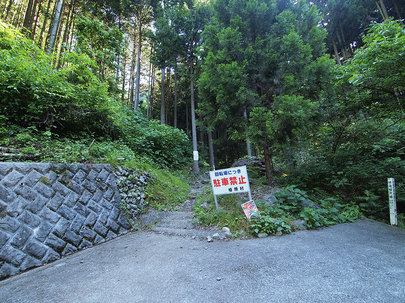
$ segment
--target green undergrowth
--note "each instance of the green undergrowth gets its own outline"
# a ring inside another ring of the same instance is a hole
[[[184,131],[147,118],[142,111],[133,111],[121,102],[121,92],[111,87],[111,82],[98,74],[97,62],[81,51],[79,46],[76,51],[66,52],[60,63],[66,63],[55,69],[51,63],[55,58],[42,50],[31,40],[4,23],[0,22],[0,147],[2,151],[0,161],[25,161],[71,163],[117,163],[141,159],[161,168],[181,169],[189,164],[192,150],[190,141]]]
[[[289,186],[282,189],[275,194],[276,202],[270,205],[262,200],[257,200],[256,203],[260,212],[260,217],[253,217],[249,223],[242,210],[241,205],[244,201],[240,197],[233,195],[219,197],[220,212],[216,211],[212,193],[208,189],[198,198],[194,207],[195,216],[198,218],[199,223],[208,226],[229,227],[237,235],[243,233],[248,233],[256,237],[259,233],[274,234],[287,234],[296,230],[294,223],[301,219],[307,229],[312,229],[347,222],[353,222],[357,219],[362,216],[359,207],[354,204],[343,204],[334,198],[315,199],[311,197],[305,192],[293,186]]]
[[[235,234],[245,233],[248,229],[248,222],[244,216],[243,211],[240,205],[244,202],[236,195],[217,196],[220,207],[220,211],[217,213],[214,201],[214,197],[211,191],[211,188],[207,188],[201,195],[197,197],[196,202],[193,207],[194,215],[198,220],[199,224],[209,227],[215,226],[220,227],[228,227]]]
[[[146,195],[149,206],[158,210],[173,210],[187,200],[189,192],[189,185],[185,177],[186,173],[179,171],[172,171],[165,169],[152,168],[148,170],[153,176],[146,189]]]
[[[120,161],[116,163],[109,162],[113,165],[120,165],[142,172],[148,172],[152,177],[149,181],[146,187],[146,199],[148,206],[158,210],[173,210],[186,200],[187,200],[189,192],[188,173],[186,170],[177,170],[165,168],[161,168],[152,162],[149,162],[144,159],[134,159],[130,161]]]

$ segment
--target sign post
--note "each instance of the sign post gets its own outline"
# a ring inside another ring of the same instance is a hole
[[[395,183],[395,179],[393,178],[388,178],[388,192],[389,202],[390,220],[390,224],[392,225],[396,225],[398,224],[397,219],[397,213],[396,198]]]
[[[216,195],[234,194],[248,192],[249,194],[249,200],[252,200],[251,192],[250,187],[246,166],[242,166],[240,167],[232,167],[232,168],[210,171],[210,178],[214,196],[217,211],[219,211],[219,207]]]

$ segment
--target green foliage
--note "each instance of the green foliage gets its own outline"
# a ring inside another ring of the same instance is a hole
[[[80,53],[74,52],[66,53],[64,59],[66,63],[62,69],[53,69],[49,64],[52,58],[39,49],[33,42],[1,23],[0,28],[0,139],[5,145],[21,149],[23,153],[38,161],[78,162],[97,161],[116,162],[118,158],[125,158],[128,162],[138,157],[156,163],[162,167],[179,167],[189,162],[191,149],[188,137],[180,130],[145,119],[140,113],[134,113],[119,103],[113,94],[109,93],[109,84],[101,80],[96,74],[103,65],[110,66],[116,57],[105,57],[102,52],[117,53],[123,38],[114,30],[107,31],[98,21],[83,19],[77,24],[80,30]],[[96,37],[93,33],[101,31],[103,33]],[[106,62],[100,62],[100,55]],[[106,43],[111,48],[104,48]]]
[[[309,205],[314,203],[309,199],[305,192],[304,192],[292,185],[282,189],[279,192],[275,193],[275,196],[279,205],[283,208],[289,212],[293,214],[297,214],[301,212],[305,205]]]
[[[359,208],[357,205],[344,205],[336,202],[334,203],[321,202],[323,208],[316,208],[306,207],[301,211],[299,215],[301,219],[305,220],[305,223],[308,228],[316,228],[324,226],[327,226],[339,223],[353,222],[362,215]]]
[[[76,21],[76,34],[77,44],[76,49],[78,53],[85,54],[97,63],[93,68],[94,72],[100,77],[100,79],[113,81],[112,76],[113,78],[117,68],[119,68],[117,62],[119,62],[118,58],[125,48],[124,35],[117,27],[109,27],[97,19],[92,19],[82,16]]]
[[[405,229],[405,214],[398,214],[397,218],[398,222],[398,227],[404,229]]]
[[[162,125],[157,121],[149,121],[138,112],[134,112],[123,107],[113,118],[120,131],[120,135],[123,139],[134,152],[154,162],[162,167],[180,167],[189,163],[191,158],[191,144],[186,134],[182,131],[166,125]]]
[[[107,85],[99,80],[87,67],[95,65],[88,57],[71,54],[69,58],[76,58],[65,69],[59,70],[53,69],[49,64],[52,60],[51,56],[47,55],[30,40],[25,38],[17,32],[8,28],[5,24],[0,23],[0,82],[0,115],[6,116],[8,125],[14,124],[24,127],[35,125],[42,129],[52,129],[52,132],[65,133],[73,130],[77,132],[83,131],[99,133],[112,131],[112,124],[108,117],[109,103],[113,101],[107,90]]]
[[[405,45],[405,26],[399,21],[388,20],[379,24],[375,23],[370,26],[367,34],[363,39],[365,45],[355,53],[355,55],[346,68],[349,77],[349,82],[355,86],[366,89],[363,93],[367,95],[374,102],[378,102],[378,108],[384,108],[392,112],[405,109],[404,105],[399,101],[404,98],[403,93],[405,89],[405,76],[404,72],[405,64],[405,55],[404,51]]]
[[[124,159],[128,161],[134,160],[136,157],[135,153],[121,140],[113,141],[107,138],[92,138],[84,135],[73,138],[64,138],[54,134],[49,131],[39,131],[36,127],[32,127],[22,128],[14,127],[8,130],[7,137],[0,138],[0,146],[6,146],[18,149],[22,154],[23,159],[26,157],[31,160],[48,162],[48,161],[64,163],[91,162],[107,162],[112,164],[117,163],[118,159]]]
[[[288,222],[283,218],[273,218],[267,215],[261,215],[263,216],[253,218],[249,226],[250,231],[253,235],[257,236],[259,233],[274,234],[282,233],[287,234],[291,232],[291,227]]]
[[[352,204],[343,204],[333,198],[321,199],[316,200],[310,197],[306,192],[299,189],[294,186],[290,186],[280,190],[275,195],[277,199],[275,204],[268,206],[259,204],[259,208],[263,208],[261,217],[252,219],[250,226],[250,231],[254,236],[262,232],[269,234],[281,233],[289,233],[294,229],[292,222],[296,219],[301,219],[305,221],[305,224],[309,229],[322,227],[340,223],[353,222],[361,216],[360,208],[356,205]]]
[[[331,193],[348,203],[355,201],[366,215],[376,218],[388,219],[387,186],[387,178],[392,177],[397,180],[398,208],[401,212],[404,208],[404,201],[405,190],[404,185],[401,181],[405,173],[404,151],[402,147],[405,143],[405,125],[391,119],[377,120],[369,118],[355,121],[351,120],[351,124],[345,127],[340,133],[336,134],[330,126],[322,127],[317,137],[317,144],[306,161],[290,173],[286,181],[295,183],[299,186],[308,190],[318,188]],[[335,145],[337,146],[334,151],[326,148]],[[332,142],[338,139],[340,143]]]
[[[286,1],[282,5],[276,1],[231,1],[220,0],[213,3],[216,18],[203,31],[204,44],[201,50],[203,60],[198,85],[200,97],[203,101],[199,108],[199,112],[205,121],[221,133],[221,141],[217,140],[217,145],[223,145],[224,137],[228,139],[228,146],[230,140],[237,141],[249,138],[257,149],[265,153],[266,158],[272,157],[275,151],[287,149],[291,150],[301,136],[306,135],[312,125],[309,121],[314,120],[317,115],[317,98],[321,97],[324,89],[330,82],[333,61],[324,56],[326,31],[319,26],[321,18],[317,8],[304,1]],[[292,152],[287,152],[286,157],[294,166]],[[219,158],[223,157],[222,152],[216,152]],[[244,118],[245,109],[248,115],[249,120]]]
[[[281,181],[295,184],[308,191],[320,189],[329,193],[348,204],[355,202],[364,214],[371,217],[388,220],[387,178],[392,177],[397,180],[397,202],[400,213],[405,210],[405,185],[402,181],[405,175],[404,148],[405,142],[404,105],[404,77],[403,72],[405,65],[403,50],[405,46],[404,26],[398,22],[389,20],[379,24],[373,24],[364,38],[365,44],[345,66],[336,70],[336,82],[328,90],[319,104],[319,113],[317,122],[308,139],[306,148],[300,147],[300,161],[296,167],[290,167],[287,178]]]
[[[195,217],[197,218],[199,223],[206,226],[228,227],[233,232],[239,233],[239,232],[248,230],[248,223],[240,205],[242,202],[237,196],[229,195],[218,197],[220,207],[220,211],[217,213],[215,205],[213,202],[214,198],[210,188],[209,188],[198,197],[193,208]]]
[[[256,236],[260,233],[275,234],[287,234],[294,231],[293,221],[299,219],[304,220],[307,227],[311,229],[340,223],[353,222],[361,216],[360,207],[354,204],[343,204],[334,198],[318,199],[311,198],[305,191],[299,189],[295,186],[291,186],[283,188],[275,194],[277,201],[273,204],[269,205],[259,200],[256,203],[260,212],[260,217],[253,217],[250,222],[246,218],[241,207],[242,200],[237,196],[232,195],[220,196],[219,199],[220,210],[218,213],[213,202],[214,198],[209,188],[198,197],[194,206],[194,214],[200,224],[207,226],[229,227],[233,231],[242,231]]]

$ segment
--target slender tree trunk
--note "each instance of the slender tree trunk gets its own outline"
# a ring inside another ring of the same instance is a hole
[[[70,34],[70,29],[71,21],[73,18],[73,14],[75,2],[74,0],[71,0],[69,11],[68,11],[66,20],[65,29],[63,35],[60,52],[59,58],[61,58],[66,50],[67,48],[68,39]],[[59,67],[60,65],[60,60],[58,65]]]
[[[76,0],[72,0],[73,2],[72,9],[72,13],[69,26],[68,35],[66,43],[66,48],[69,47],[70,49],[72,43],[74,31],[73,32],[75,19],[76,4]]]
[[[21,20],[23,13],[23,6],[24,6],[22,2],[20,3],[22,4],[20,4],[16,13],[13,17],[13,23],[14,25],[17,29],[21,27]],[[14,21],[15,17],[17,17],[16,21]]]
[[[126,64],[127,58],[126,53],[124,54],[123,63],[122,81],[121,92],[121,99],[122,103],[124,103],[125,95],[126,76]]]
[[[399,19],[402,19],[401,16],[399,8],[397,2],[397,0],[393,0],[394,9],[397,15],[398,20]]]
[[[37,10],[37,5],[41,6],[41,4],[42,0],[37,1],[35,0],[33,5],[31,14],[29,22],[30,24],[30,28],[29,30],[31,31],[30,35],[31,39],[34,39],[35,32],[36,28],[36,24],[34,24],[35,20],[36,20]],[[38,12],[39,10],[41,8],[38,8]]]
[[[134,91],[135,81],[135,74],[136,54],[136,48],[137,50],[136,43],[136,32],[134,28],[134,35],[132,55],[131,67],[130,72],[129,92],[129,98],[128,102],[133,106],[134,97],[135,93]]]
[[[249,137],[250,136],[246,135],[247,154],[248,156],[252,156],[251,142]],[[247,110],[245,106],[244,112],[244,116],[246,124],[246,134],[248,131],[248,121]]]
[[[174,109],[173,122],[174,128],[177,128],[177,107],[178,97],[178,93],[177,88],[178,90],[177,81],[177,69],[175,69],[174,74],[175,87],[174,90]]]
[[[46,11],[44,18],[43,24],[41,30],[39,42],[38,42],[42,49],[43,48],[44,48],[43,42],[44,40],[46,44],[46,39],[44,39],[45,28],[46,28],[48,21],[49,17],[49,13],[51,4],[51,0],[49,0],[48,3]]]
[[[44,50],[48,48],[49,48],[50,40],[51,35],[52,23],[55,17],[56,12],[58,3],[52,3],[52,9],[49,15],[49,23],[46,28],[46,32],[44,46]],[[52,2],[51,0],[50,2]]]
[[[147,109],[146,116],[147,114],[147,119],[149,119],[150,106],[151,88],[151,82],[152,74],[151,76],[152,70],[152,63],[150,59],[149,63],[148,78],[148,84],[147,101]]]
[[[378,8],[384,20],[387,20],[389,18],[386,8],[385,4],[384,4],[383,0],[379,0],[377,1],[376,2],[377,8]]]
[[[156,69],[155,66],[152,65],[152,78],[150,98],[149,115],[149,117],[153,117],[153,105],[154,95],[155,83],[156,79],[155,77],[156,73]]]
[[[34,0],[29,0],[28,3],[25,14],[23,22],[23,32],[26,33],[30,32],[31,30],[32,23],[31,23],[33,11],[34,6],[36,1]]]
[[[54,49],[55,49],[54,53],[56,54],[55,61],[55,67],[58,67],[60,59],[62,47],[62,34],[66,29],[67,24],[66,24],[65,20],[67,17],[65,13],[64,12],[65,6],[62,6],[62,9],[60,18],[59,25],[56,37]]]
[[[189,123],[190,125],[189,120],[190,120],[189,115],[189,111],[188,102],[186,102],[186,116],[185,114],[186,118],[186,133],[189,134],[190,134],[190,127]]]
[[[198,153],[197,140],[196,122],[195,115],[195,108],[194,87],[194,81],[193,76],[194,78],[193,67],[193,60],[191,61],[190,74],[190,78],[191,82],[190,86],[191,100],[191,112],[192,132],[193,150],[193,154],[194,164],[193,169],[196,174],[200,173],[198,161],[199,157]]]
[[[341,48],[343,55],[344,59],[346,60],[348,59],[348,55],[345,48],[344,42],[341,36],[337,30],[336,33],[336,34],[339,42],[341,46]]]
[[[335,55],[335,58],[338,65],[342,65],[340,58],[339,52],[338,52],[335,40],[336,39],[332,38],[332,43]]]
[[[165,120],[167,125],[170,125],[170,114],[169,116],[170,110],[171,92],[171,83],[170,85],[171,79],[171,71],[170,67],[167,67],[166,76],[166,81],[165,85],[166,89],[166,108],[165,113],[166,115]]]
[[[141,68],[141,59],[142,39],[142,27],[141,18],[138,18],[141,20],[138,20],[139,24],[138,30],[139,32],[138,34],[139,38],[137,54],[136,76],[136,89],[135,93],[134,110],[138,110],[137,109],[139,105],[140,88]]]
[[[273,186],[273,179],[271,165],[271,155],[269,151],[269,145],[268,140],[266,135],[264,138],[264,156],[265,160],[266,176],[268,184],[268,185]]]
[[[41,14],[41,10],[43,2],[42,0],[39,3],[38,9],[35,17],[35,21],[34,26],[32,30],[32,39],[36,38],[35,37],[35,36],[37,29],[39,18]]]
[[[211,170],[215,170],[215,164],[214,153],[214,149],[212,136],[212,132],[210,129],[208,132],[208,142],[209,148],[210,162],[210,166]]]
[[[164,67],[162,68],[161,69],[162,76],[161,85],[161,107],[160,120],[161,124],[165,124],[166,123],[165,119],[166,115],[165,110],[166,112],[165,97],[165,67]]]
[[[3,19],[3,16],[5,16],[7,9],[8,5],[12,4],[13,2],[13,0],[9,0],[7,1],[8,0],[4,1],[4,6],[1,7],[1,14],[0,18]],[[4,20],[6,20],[5,18]]]
[[[4,20],[7,21],[13,4],[13,0],[10,0],[6,11],[4,11],[2,15],[4,15],[5,12],[6,14]],[[6,9],[6,6],[5,7]]]
[[[60,19],[62,12],[63,4],[64,0],[59,0],[56,8],[54,20],[53,20],[50,33],[50,41],[49,46],[47,52],[48,54],[52,53],[54,48],[57,36],[58,28],[60,23]]]

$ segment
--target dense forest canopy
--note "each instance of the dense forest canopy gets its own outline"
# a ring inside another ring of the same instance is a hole
[[[405,66],[405,31],[402,19],[405,15],[404,0],[210,0],[159,0],[2,0],[0,4],[0,146],[24,148],[38,159],[69,160],[61,154],[74,154],[70,160],[106,157],[141,157],[161,165],[177,167],[192,163],[194,150],[194,171],[199,172],[200,168],[227,167],[240,158],[253,155],[264,159],[266,167],[265,183],[292,184],[321,195],[326,192],[347,203],[357,203],[367,215],[386,217],[386,178],[397,178],[399,210],[405,210],[405,124],[404,120]]]

